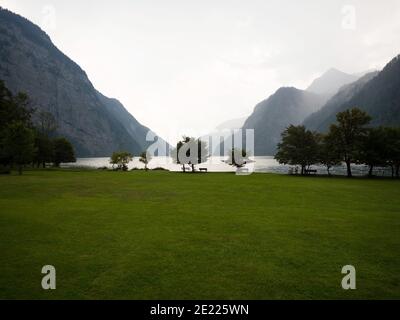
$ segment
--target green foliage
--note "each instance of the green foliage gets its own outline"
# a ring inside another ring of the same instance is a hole
[[[381,126],[377,128],[369,128],[361,139],[356,159],[358,163],[365,164],[369,166],[369,176],[372,176],[374,166],[386,166],[387,152],[387,143],[386,136],[387,130]]]
[[[365,112],[357,108],[352,108],[354,109],[344,111],[337,114],[337,124],[332,124],[328,136],[330,141],[337,146],[337,150],[341,158],[346,164],[348,177],[352,177],[351,167],[351,163],[355,161],[359,152],[359,149],[363,140],[367,133],[366,125],[371,121],[371,117]]]
[[[13,164],[17,165],[19,173],[22,174],[22,169],[23,165],[30,163],[33,159],[35,149],[34,144],[34,134],[33,130],[27,127],[24,123],[20,122],[13,122],[6,127],[4,131],[3,144],[5,154],[9,156],[9,158]]]
[[[282,134],[282,142],[278,144],[278,151],[275,158],[280,164],[301,165],[301,174],[304,175],[308,167],[319,162],[319,136],[315,133],[308,130],[303,126],[296,126],[290,125]]]
[[[390,166],[392,169],[392,176],[400,177],[400,128],[381,127],[375,128],[368,128],[367,126],[371,119],[370,115],[359,109],[355,108],[337,114],[337,123],[331,125],[330,130],[326,135],[319,134],[308,131],[302,126],[291,126],[282,133],[282,141],[278,146],[278,152],[275,158],[281,163],[302,166],[302,172],[304,172],[304,168],[314,163],[319,163],[326,166],[329,176],[331,167],[345,162],[347,167],[347,176],[352,177],[351,167],[351,163],[364,164],[369,166],[369,176],[372,176],[374,167],[379,166],[383,167]]]
[[[142,152],[140,156],[139,161],[143,163],[145,165],[145,169],[147,172],[148,168],[149,167],[147,167],[152,158],[151,154],[149,152],[145,151],[146,152]]]
[[[53,161],[55,166],[58,167],[61,163],[66,162],[64,163],[71,162],[76,162],[76,160],[74,150],[72,145],[67,139],[63,138],[56,138],[58,139],[54,139],[53,143],[54,149],[54,159]]]
[[[392,176],[396,175],[397,178],[400,178],[400,127],[394,128],[389,128],[391,127],[385,129],[385,142],[386,150],[385,152],[387,165],[392,168]]]
[[[337,147],[336,143],[332,138],[331,136],[327,135],[320,135],[319,134],[318,139],[320,143],[319,148],[318,159],[319,157],[319,163],[326,166],[328,174],[328,175],[332,175],[330,173],[330,169],[334,166],[336,165],[340,165],[342,161],[341,158],[340,153]]]
[[[31,121],[31,116],[33,111],[29,106],[29,100],[26,94],[20,93],[13,95],[6,87],[3,81],[0,80],[0,162],[1,170],[6,172],[11,165],[16,165],[20,173],[22,173],[22,167],[26,164],[32,161],[34,149],[34,138]]]
[[[114,165],[117,165],[117,170],[127,171],[128,169],[128,163],[132,161],[133,160],[133,156],[132,154],[128,152],[123,151],[121,152],[114,152],[111,157],[110,162],[113,166],[114,169]]]
[[[7,172],[10,165],[16,165],[21,173],[23,165],[33,163],[45,167],[45,162],[54,162],[55,166],[59,166],[60,162],[71,162],[76,161],[72,145],[65,138],[51,139],[57,127],[56,121],[53,115],[47,112],[39,112],[37,119],[38,126],[34,128],[31,119],[35,110],[30,107],[31,103],[27,95],[23,93],[19,93],[14,96],[6,87],[0,79],[0,161],[1,171]]]
[[[0,80],[0,135],[4,128],[8,125],[13,122],[20,122],[27,126],[31,126],[31,117],[34,110],[29,107],[29,100],[26,94],[20,93],[14,96],[5,86],[3,81]]]
[[[53,162],[54,158],[55,151],[54,148],[55,147],[54,143],[49,137],[42,133],[36,130],[35,135],[35,144],[36,150],[33,162],[38,166],[40,165],[44,168],[46,167],[46,163],[48,163]]]

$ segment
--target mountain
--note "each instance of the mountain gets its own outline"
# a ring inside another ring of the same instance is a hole
[[[333,68],[326,72],[320,77],[314,80],[310,86],[306,90],[313,93],[326,96],[326,99],[328,99],[334,95],[343,86],[347,84],[351,83],[355,81],[359,78],[357,75],[351,75],[343,72]]]
[[[355,83],[344,89],[348,93],[340,92],[327,103],[320,112],[311,116],[303,123],[309,128],[321,131],[326,131],[331,123],[336,122],[336,113],[353,107],[357,107],[367,112],[372,118],[371,126],[400,126],[400,54],[386,65],[382,71],[368,74]]]
[[[375,77],[379,72],[375,71],[367,74],[362,77],[358,80],[350,84],[344,86],[319,110],[307,117],[303,123],[308,129],[316,131],[327,131],[331,123],[335,122],[336,116],[338,112],[342,111],[341,106],[348,105],[350,101],[355,95],[361,91],[365,84]]]
[[[296,125],[301,124],[307,116],[319,109],[323,103],[324,97],[316,94],[291,87],[285,87],[280,89],[267,99],[263,101],[256,106],[252,115],[248,118],[243,126],[243,129],[255,129],[255,155],[271,155],[275,154],[277,145],[281,139],[281,134],[284,129],[291,124]]]
[[[233,129],[240,129],[243,125],[245,122],[247,118],[238,118],[230,120],[229,120],[222,123],[215,128],[216,130]]]
[[[19,91],[26,92],[37,110],[53,113],[58,125],[57,134],[64,136],[72,142],[79,157],[109,156],[113,151],[124,150],[137,154],[145,150],[149,143],[144,140],[149,129],[140,124],[124,107],[121,103],[114,99],[107,98],[96,90],[81,67],[65,55],[53,44],[47,34],[28,20],[7,10],[0,8],[0,77],[11,91],[15,93]]]

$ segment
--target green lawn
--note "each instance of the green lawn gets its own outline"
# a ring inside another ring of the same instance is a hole
[[[70,299],[322,299],[381,298],[400,299],[400,181],[335,178],[308,178],[263,174],[239,176],[229,173],[187,174],[163,172],[30,171],[21,176],[0,176],[0,298],[15,299]],[[41,267],[46,264],[55,265],[57,272],[57,290],[47,291],[41,289]],[[344,291],[341,287],[341,267],[348,264],[355,265],[357,272],[357,290]]]

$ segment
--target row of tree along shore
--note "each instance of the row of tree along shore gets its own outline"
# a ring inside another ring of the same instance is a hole
[[[306,175],[311,172],[310,167],[321,164],[326,166],[329,176],[331,167],[345,163],[347,168],[347,176],[352,177],[351,164],[363,164],[369,166],[369,176],[372,176],[374,167],[387,167],[391,168],[392,177],[400,177],[400,127],[368,127],[371,117],[365,112],[357,108],[353,108],[337,114],[337,123],[331,125],[328,133],[324,134],[319,133],[308,130],[303,126],[289,126],[282,134],[282,140],[278,145],[278,149],[275,158],[279,163],[284,164],[300,166],[302,175]]]
[[[275,159],[282,164],[300,166],[302,175],[310,174],[312,165],[325,165],[329,176],[331,167],[345,163],[347,168],[347,176],[352,177],[351,164],[363,164],[369,166],[369,175],[372,176],[374,167],[391,167],[392,177],[400,177],[400,127],[368,127],[372,117],[356,107],[337,114],[337,123],[332,124],[328,133],[322,134],[308,130],[303,126],[289,126],[282,134],[282,141],[278,144]],[[41,112],[35,115],[35,110],[31,108],[28,96],[24,93],[12,94],[0,79],[0,173],[8,173],[15,167],[21,175],[23,167],[27,165],[45,168],[49,163],[57,167],[63,162],[76,162],[73,146],[66,138],[56,136],[57,123],[51,113]],[[171,155],[175,163],[182,165],[182,170],[186,172],[186,165],[191,166],[191,172],[195,172],[195,165],[206,162],[209,156],[207,144],[203,140],[187,137],[177,143],[176,149],[171,150]],[[240,168],[251,162],[247,150],[232,149],[224,163]],[[128,164],[133,158],[132,154],[125,151],[113,153],[110,162],[115,170],[128,171]],[[142,152],[139,160],[145,165],[145,171],[152,158],[148,152]],[[36,120],[34,125],[32,119],[34,114]]]
[[[0,81],[0,173],[9,173],[12,168],[16,168],[21,175],[24,166],[29,165],[36,167],[45,167],[48,162],[58,167],[63,162],[76,162],[73,146],[69,141],[63,137],[59,137],[55,134],[57,126],[54,118],[50,113],[42,112],[35,114],[35,110],[30,107],[30,102],[28,97],[25,93],[20,93],[13,95],[5,86],[3,81]],[[32,119],[34,114],[37,118],[36,125],[34,125]]]

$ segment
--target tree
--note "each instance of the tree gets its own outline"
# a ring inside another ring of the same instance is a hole
[[[5,142],[4,140],[6,136],[11,139],[10,125],[17,123],[27,129],[32,128],[31,117],[33,110],[29,106],[29,100],[26,94],[20,93],[13,95],[10,90],[7,89],[3,81],[0,80],[0,166],[4,167],[5,172],[9,171],[8,167],[12,166],[12,154],[10,154],[10,149],[5,150]],[[21,141],[22,145],[25,141]]]
[[[36,128],[35,141],[36,152],[34,161],[38,166],[41,165],[44,169],[46,166],[46,162],[52,162],[54,158],[54,149],[53,142],[51,138],[54,134],[56,130],[57,126],[56,121],[53,115],[49,112],[41,111],[38,116],[38,124]]]
[[[54,166],[59,167],[61,163],[77,162],[76,161],[74,150],[72,145],[67,139],[63,138],[56,138],[58,139],[54,139],[53,143],[54,149]]]
[[[244,149],[241,150],[236,148],[232,148],[228,155],[228,159],[224,162],[228,164],[237,168],[241,168],[247,164],[250,160],[248,157],[248,152]]]
[[[312,165],[318,163],[319,155],[318,134],[308,130],[303,126],[296,126],[290,125],[282,134],[282,141],[278,145],[278,149],[275,158],[280,164],[301,165],[301,173],[302,175],[306,174],[306,170]]]
[[[184,136],[182,140],[177,143],[177,147],[171,151],[171,155],[175,163],[182,165],[183,172],[185,172],[185,165],[191,165],[193,174],[195,171],[195,165],[206,162],[209,157],[209,153],[207,143],[199,139],[192,138]]]
[[[385,144],[387,149],[386,152],[386,158],[387,164],[391,167],[392,171],[392,177],[397,176],[395,177],[400,178],[400,128],[392,128],[388,127],[390,128],[385,128],[385,138],[386,142]]]
[[[36,149],[34,158],[34,162],[39,168],[40,164],[44,169],[46,167],[46,163],[51,162],[53,162],[54,158],[54,145],[52,140],[47,136],[40,132],[36,130],[35,133],[35,147]]]
[[[114,165],[117,165],[117,170],[127,171],[128,169],[128,163],[132,161],[133,160],[133,156],[132,154],[128,152],[123,151],[121,152],[115,152],[112,154],[110,162],[113,166],[114,169]]]
[[[361,142],[367,131],[365,127],[371,120],[371,117],[365,112],[357,108],[352,108],[354,109],[344,111],[337,114],[337,124],[332,124],[328,134],[329,139],[336,145],[341,158],[346,164],[348,177],[352,177],[351,164],[356,159],[360,146]]]
[[[52,113],[51,113],[43,111],[39,113],[39,120],[38,131],[43,135],[49,138],[56,131],[57,127],[57,123],[55,118]]]
[[[14,95],[5,87],[4,82],[0,80],[0,132],[9,124],[13,122],[21,122],[27,127],[31,127],[31,117],[34,110],[30,106],[30,102],[27,95],[23,93],[19,93]]]
[[[327,170],[328,176],[331,176],[330,170],[333,166],[338,165],[340,165],[342,161],[341,160],[340,154],[335,143],[336,142],[332,140],[330,136],[326,135],[319,135],[318,139],[320,143],[319,146],[319,161],[322,165],[326,166]]]
[[[387,154],[388,148],[386,136],[386,129],[382,127],[377,128],[369,128],[366,132],[365,136],[361,140],[360,147],[358,151],[357,158],[357,162],[368,165],[369,167],[369,171],[368,175],[371,177],[373,174],[373,168],[376,166],[386,166],[387,162]]]
[[[145,165],[145,169],[147,172],[148,168],[147,165],[148,165],[152,158],[151,154],[149,152],[145,151],[146,152],[142,152],[140,156],[139,161],[143,163]]]
[[[7,155],[11,162],[17,166],[19,174],[22,174],[23,165],[30,163],[32,161],[35,149],[34,146],[34,133],[32,129],[25,126],[25,124],[19,121],[20,122],[14,122],[8,125],[4,131],[3,146],[5,154]]]

